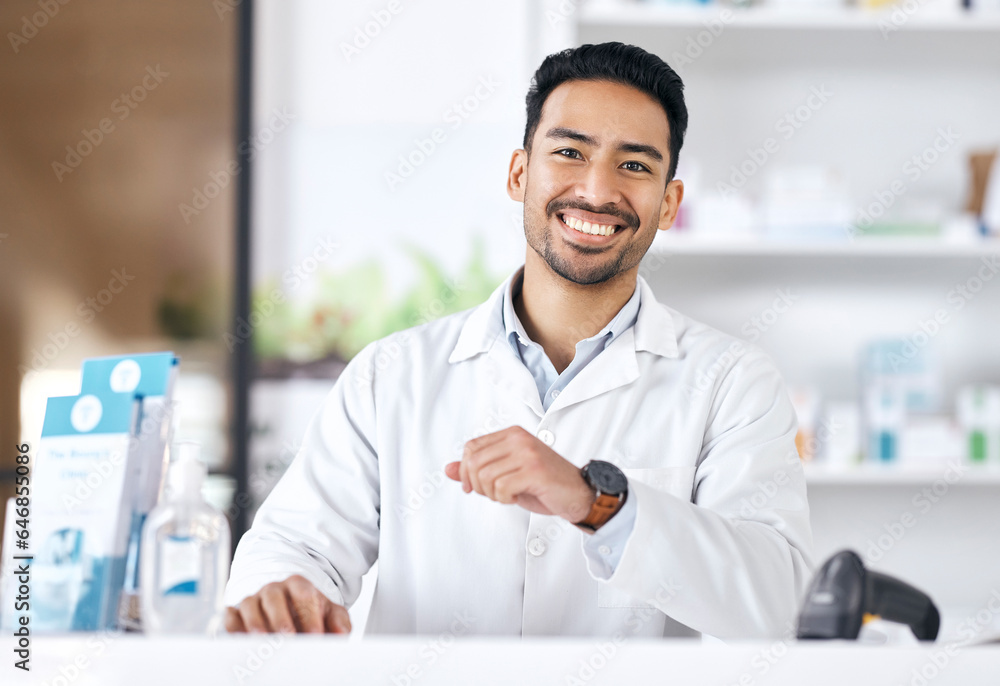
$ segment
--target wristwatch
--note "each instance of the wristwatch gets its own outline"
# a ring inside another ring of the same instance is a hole
[[[623,472],[616,466],[608,462],[595,460],[590,462],[581,469],[581,475],[588,484],[596,490],[597,495],[589,513],[585,519],[574,524],[579,528],[590,533],[595,532],[616,514],[625,502],[628,492],[628,482]]]

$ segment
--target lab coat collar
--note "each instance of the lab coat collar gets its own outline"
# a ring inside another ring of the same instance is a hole
[[[449,363],[456,363],[489,351],[498,338],[504,335],[502,319],[499,315],[503,296],[513,279],[523,271],[523,264],[498,286],[484,303],[474,309],[463,326],[457,342],[449,357]],[[635,351],[647,351],[665,357],[677,358],[678,354],[677,338],[672,312],[657,301],[650,287],[642,276],[637,276],[637,287],[641,289],[640,299],[641,303],[632,338]]]

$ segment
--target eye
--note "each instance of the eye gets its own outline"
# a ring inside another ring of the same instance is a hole
[[[650,170],[647,167],[641,163],[636,161],[629,161],[622,164],[623,168],[624,167],[629,171],[639,172],[648,171]]]
[[[557,150],[554,154],[572,159],[583,159],[579,152],[574,149],[567,148]]]

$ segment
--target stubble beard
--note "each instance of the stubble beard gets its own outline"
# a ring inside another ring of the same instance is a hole
[[[553,232],[548,230],[549,218],[545,214],[528,210],[532,206],[526,194],[524,202],[524,215],[523,220],[526,240],[530,248],[536,252],[557,275],[573,283],[580,285],[592,285],[606,282],[638,265],[649,246],[638,245],[634,242],[629,242],[624,246],[619,248],[614,258],[592,266],[577,264],[558,253],[553,246]],[[570,249],[582,255],[595,255],[609,252],[607,247],[570,245]],[[619,231],[634,231],[626,226]],[[658,224],[658,219],[654,216],[652,223]],[[656,225],[651,233],[655,235]],[[556,219],[555,212],[551,218]]]

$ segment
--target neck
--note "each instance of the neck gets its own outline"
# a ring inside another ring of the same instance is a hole
[[[557,274],[529,247],[524,269],[521,292],[513,301],[515,311],[530,338],[541,345],[557,372],[561,373],[572,361],[577,343],[598,333],[609,323],[631,297],[637,285],[637,267],[617,275],[606,282],[584,285],[574,283]]]

